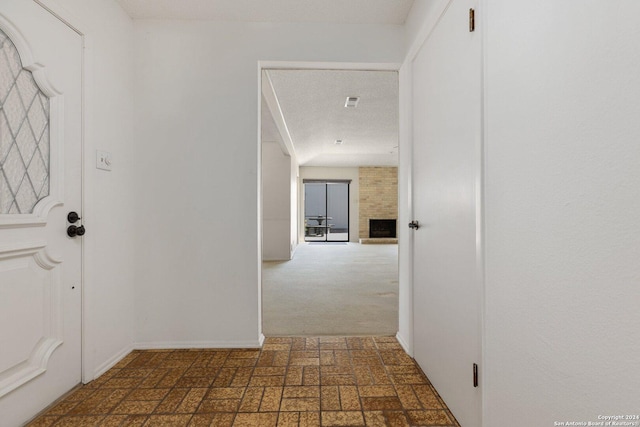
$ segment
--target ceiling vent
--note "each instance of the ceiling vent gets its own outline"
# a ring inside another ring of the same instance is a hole
[[[358,97],[349,97],[346,99],[345,106],[347,108],[356,108],[358,104],[360,98]]]

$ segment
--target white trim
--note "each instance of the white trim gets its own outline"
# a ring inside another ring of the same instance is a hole
[[[289,260],[292,260],[294,257],[297,250],[300,245],[300,243],[298,243],[294,245],[292,250],[290,256]],[[296,225],[298,221],[298,220],[296,217]],[[296,187],[297,194],[299,191],[298,192]],[[296,228],[298,228],[297,226]],[[297,238],[296,240],[298,240]]]
[[[36,241],[32,242],[24,242],[19,244],[5,245],[0,246],[0,259],[10,258],[21,257],[29,255],[34,254],[38,251],[45,248],[48,244],[44,241]]]
[[[93,91],[93,63],[92,37],[83,35],[83,67],[82,84],[83,88],[82,103],[83,136],[82,157],[82,206],[83,222],[88,228],[92,229],[93,208],[94,204],[93,200],[95,184],[91,174],[87,174],[87,167],[93,165],[94,160],[93,156],[94,150],[87,147],[94,147],[90,142],[94,140],[93,135],[92,109]],[[96,247],[95,235],[91,233],[83,237],[82,252],[82,333],[82,382],[86,383],[94,379],[91,373],[95,365],[94,352],[87,349],[96,348],[91,343],[95,340],[91,330],[90,315],[88,315],[89,301],[91,301],[91,277],[93,270],[93,259],[89,254],[93,253],[92,248]]]
[[[283,262],[290,261],[292,258],[287,257],[283,258],[277,258],[263,257],[263,261],[266,262]]]
[[[93,88],[93,62],[92,37],[83,34],[82,105],[82,131],[83,135],[82,156],[82,202],[81,207],[84,225],[91,229],[92,225],[93,212],[94,181],[91,174],[87,173],[87,168],[93,164],[94,160],[93,156],[94,150],[88,148],[93,146],[92,110]],[[89,254],[93,253],[92,248],[96,246],[93,233],[83,236],[82,249],[81,279],[82,286],[82,382],[87,383],[95,378],[91,375],[95,365],[94,352],[88,350],[96,347],[92,344],[94,337],[91,333],[91,324],[88,310],[92,287],[90,286],[93,269],[93,259]]]
[[[480,337],[479,368],[480,406],[480,426],[487,425],[486,418],[488,410],[484,392],[487,390],[485,377],[483,372],[487,353],[485,320],[487,308],[486,300],[486,208],[485,204],[487,155],[488,128],[487,123],[488,102],[487,97],[488,90],[486,77],[488,72],[487,58],[488,34],[487,28],[488,18],[488,7],[489,1],[478,0],[478,7],[480,11],[480,22],[476,21],[477,28],[481,33],[481,137],[479,143],[479,152],[480,164],[478,170],[477,204],[476,208],[477,218],[477,262],[480,299],[479,328]]]
[[[91,39],[83,22],[56,0],[33,0],[41,7],[80,36],[82,40],[82,70],[81,93],[82,100],[81,115],[82,136],[81,147],[82,152],[81,191],[81,202],[82,206],[81,217],[90,218],[90,208],[92,204],[90,197],[93,192],[94,184],[84,166],[92,164],[92,159],[87,148],[93,140],[91,117],[91,90],[93,77]],[[83,237],[81,261],[81,290],[82,294],[81,307],[81,375],[83,384],[91,381],[94,377],[94,367],[93,352],[87,350],[91,347],[92,337],[87,312],[90,288],[88,279],[91,275],[91,257],[87,256],[93,241],[91,235]]]
[[[414,220],[412,187],[413,177],[413,135],[412,118],[413,104],[412,81],[413,74],[410,62],[405,62],[399,71],[399,134],[398,167],[398,178],[407,177],[406,188],[398,181],[398,190],[403,190],[407,205],[399,205],[399,212],[403,209],[407,211],[409,220]],[[406,331],[398,331],[398,338],[406,352],[413,357],[413,338],[414,334],[413,313],[413,254],[414,232],[405,233],[406,239],[398,239],[398,265],[399,293],[401,284],[404,290],[409,297],[410,303],[406,308],[407,312],[398,312],[400,326],[400,315],[406,320]],[[408,271],[401,270],[402,265],[401,260],[403,256],[408,257],[404,266]],[[400,203],[400,193],[397,201]],[[399,237],[404,233],[400,232]]]
[[[133,346],[128,345],[116,354],[96,368],[95,372],[93,374],[93,378],[96,379],[113,367],[133,351]]]
[[[260,61],[257,62],[257,85],[258,89],[257,94],[257,140],[257,165],[257,173],[256,177],[257,193],[257,221],[256,225],[257,229],[257,287],[258,296],[257,301],[257,331],[259,336],[263,335],[262,304],[262,273],[263,253],[262,249],[263,243],[263,203],[262,180],[262,114],[261,110],[262,102],[262,67]]]
[[[138,350],[150,350],[173,349],[207,349],[236,348],[240,349],[243,348],[261,348],[264,335],[260,334],[261,338],[257,340],[247,341],[166,341],[154,342],[134,343],[133,349]]]
[[[87,32],[84,27],[84,25],[76,16],[63,6],[56,0],[33,0],[38,4],[66,25],[80,36],[86,36]]]
[[[269,69],[305,70],[346,70],[369,71],[398,71],[402,64],[400,63],[362,63],[340,62],[312,62],[290,61],[258,61],[260,70]]]
[[[424,43],[426,42],[454,0],[441,0],[441,3],[435,6],[436,12],[430,14],[429,16],[430,20],[425,20],[425,21],[418,32],[414,40],[412,41],[405,57],[405,63],[413,61],[416,57]]]
[[[287,155],[293,158],[298,165],[298,163],[294,145],[282,111],[281,105],[276,94],[271,77],[268,69],[262,69],[266,82],[262,87],[262,94],[281,137],[279,143],[283,154]]]
[[[111,358],[96,368],[93,374],[94,379],[98,378],[116,365],[133,351],[136,350],[161,349],[208,348],[261,348],[265,339],[265,335],[261,334],[258,343],[258,347],[256,347],[255,342],[238,342],[204,342],[182,343],[161,342],[155,343],[139,343],[135,345],[130,345],[125,347]]]
[[[259,60],[257,64],[258,68],[257,121],[258,125],[257,134],[258,156],[257,155],[258,203],[257,215],[258,275],[258,330],[260,335],[262,335],[262,242],[262,225],[263,221],[262,210],[262,154],[261,131],[261,100],[263,88],[262,85],[262,71],[268,69],[329,70],[348,70],[371,71],[399,71],[403,64],[399,63],[361,63],[339,62],[315,62],[275,61]],[[298,225],[299,221],[297,217],[295,220]],[[298,243],[297,247],[302,243]]]
[[[398,332],[397,331],[396,338],[406,353],[411,357],[413,357],[413,352],[407,341],[401,334],[402,333]]]

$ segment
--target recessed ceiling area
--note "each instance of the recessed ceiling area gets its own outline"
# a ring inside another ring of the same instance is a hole
[[[398,166],[398,73],[394,71],[316,70],[266,70],[265,74],[272,86],[294,147],[299,166],[351,167],[368,166]],[[356,108],[344,108],[347,97],[359,97]],[[343,140],[339,145],[336,140]]]
[[[415,0],[246,0],[117,0],[123,8],[133,19],[163,19],[206,20],[240,22],[300,22],[403,25]]]

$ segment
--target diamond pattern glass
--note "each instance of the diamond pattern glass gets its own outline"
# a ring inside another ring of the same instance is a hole
[[[0,30],[0,214],[31,214],[38,201],[49,195],[50,167],[49,155],[50,147],[49,123],[50,107],[49,99],[39,88],[29,70],[24,69],[16,47],[6,34]]]

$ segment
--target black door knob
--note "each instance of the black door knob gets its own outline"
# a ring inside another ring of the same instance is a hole
[[[72,211],[68,213],[67,219],[69,223],[76,223],[80,218],[77,212],[73,211]]]
[[[83,225],[79,226],[71,225],[67,228],[67,235],[70,237],[82,236],[84,235],[86,231]]]

